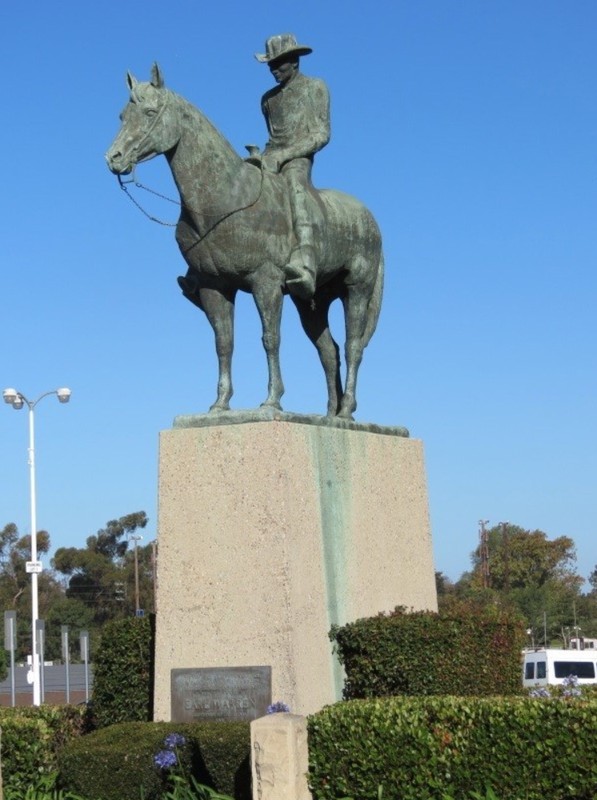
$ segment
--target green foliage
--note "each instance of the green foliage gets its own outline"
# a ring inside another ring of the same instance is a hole
[[[248,723],[123,723],[99,730],[67,745],[60,754],[60,779],[63,786],[83,796],[88,800],[139,800],[141,787],[145,800],[155,800],[173,790],[153,762],[154,755],[161,749],[164,738],[168,733],[176,732],[184,735],[188,742],[181,752],[182,772],[188,783],[191,773],[197,782],[242,800],[250,799],[250,731]],[[184,791],[181,784],[177,792]]]
[[[58,548],[51,563],[57,571],[68,577],[67,597],[83,603],[92,611],[95,625],[100,626],[110,620],[134,614],[135,608],[135,563],[134,548],[130,549],[128,537],[138,529],[146,527],[148,519],[144,511],[138,511],[108,522],[104,528],[87,538],[85,548]],[[137,547],[137,559],[140,594],[140,607],[146,609],[153,608],[153,587],[152,548],[151,544],[144,547]]]
[[[574,541],[565,535],[550,541],[544,532],[538,530],[530,531],[512,524],[500,524],[487,531],[489,578],[491,587],[498,590],[520,589],[530,587],[541,587],[549,581],[556,581],[576,588],[583,583],[572,568],[576,559]],[[475,575],[480,571],[480,547],[473,553],[473,566]]]
[[[67,792],[57,787],[57,772],[39,776],[37,780],[28,784],[24,793],[21,790],[15,791],[11,789],[6,790],[4,794],[4,800],[84,800],[71,792]]]
[[[119,722],[134,721],[149,721],[152,717],[153,669],[153,617],[134,618],[130,617],[107,623],[103,629],[100,645],[94,661],[94,680],[92,702],[95,724],[100,728]]]
[[[395,695],[487,695],[520,693],[520,652],[524,643],[524,631],[520,621],[504,613],[480,611],[475,606],[462,606],[456,614],[444,615],[428,612],[405,613],[403,607],[390,614],[359,620],[340,628],[335,626],[330,634],[347,675],[344,691],[345,698],[349,699]]]
[[[17,641],[16,656],[17,660],[24,659],[31,650],[31,577],[26,571],[26,562],[31,558],[31,535],[21,536],[15,523],[8,523],[0,532],[0,607],[6,610],[13,610],[17,612]],[[63,589],[50,571],[45,570],[38,577],[38,590],[39,618],[45,619],[47,612],[54,602],[63,596]],[[38,554],[47,553],[50,547],[50,537],[46,531],[37,531],[37,546]]]
[[[7,651],[0,647],[0,681],[4,681],[8,675],[7,658]]]
[[[231,796],[220,793],[210,787],[199,783],[192,774],[188,780],[180,775],[174,775],[172,779],[172,788],[166,792],[164,796],[165,800],[234,800]]]
[[[597,700],[538,700],[519,698],[397,697],[372,700],[351,701],[328,707],[309,718],[310,785],[316,800],[332,800],[347,796],[364,800],[375,799],[382,785],[384,800],[442,800],[447,796],[454,798],[478,797],[481,787],[490,787],[503,800],[593,800],[597,778],[597,738],[594,734],[594,720],[597,713]]]
[[[463,574],[457,583],[453,585],[439,579],[438,603],[441,611],[449,610],[455,598],[466,599],[485,606],[499,606],[517,611],[525,620],[525,627],[531,630],[532,642],[555,646],[568,646],[570,637],[574,635],[574,625],[578,624],[586,637],[597,633],[597,602],[588,595],[581,594],[582,580],[575,570],[576,554],[573,540],[565,535],[549,541],[545,532],[538,530],[527,530],[518,526],[504,523],[487,530],[487,549],[478,547],[472,555],[473,571]],[[481,553],[486,553],[488,557],[484,562]]]
[[[5,797],[17,796],[23,797],[29,786],[39,786],[39,781],[55,772],[57,767],[57,753],[68,741],[81,735],[85,726],[85,708],[70,706],[57,707],[44,705],[39,707],[15,708],[0,708],[0,720],[2,755],[2,775]]]

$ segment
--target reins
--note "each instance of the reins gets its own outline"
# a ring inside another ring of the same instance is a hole
[[[256,198],[246,205],[226,213],[222,216],[218,215],[210,215],[190,207],[180,200],[176,200],[148,187],[136,180],[135,173],[137,163],[132,170],[131,177],[124,181],[122,175],[117,175],[120,187],[135,206],[151,221],[166,227],[176,227],[179,222],[167,222],[152,215],[144,209],[142,205],[137,201],[129,191],[128,187],[131,183],[137,188],[144,190],[157,197],[185,209],[191,213],[204,217],[212,218],[216,220],[204,233],[199,235],[200,242],[220,224],[233,215],[250,208],[260,200],[262,194],[264,181],[264,168],[262,163],[260,167],[260,184]],[[166,92],[166,99],[153,120],[149,129],[139,144],[136,148],[137,152],[144,143],[161,117],[168,103],[170,92]]]

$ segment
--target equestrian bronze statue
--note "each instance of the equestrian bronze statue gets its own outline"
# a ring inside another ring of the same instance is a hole
[[[318,124],[304,123],[305,138],[317,130],[306,146],[293,150],[275,88],[262,101],[271,138],[263,153],[251,145],[249,158],[244,161],[199,110],[166,87],[159,67],[154,63],[150,82],[139,82],[129,73],[127,77],[130,98],[121,116],[122,128],[105,156],[110,170],[119,176],[131,173],[137,164],[162,154],[166,157],[180,195],[181,211],[175,238],[189,269],[179,282],[185,296],[205,313],[214,331],[219,367],[217,398],[209,412],[228,411],[232,392],[231,366],[235,296],[239,290],[252,293],[261,319],[269,376],[267,397],[262,405],[279,409],[284,390],[279,361],[281,311],[284,295],[289,294],[297,308],[304,331],[316,347],[324,370],[328,393],[327,415],[351,419],[356,407],[357,375],[363,352],[377,326],[382,296],[384,267],[379,228],[370,212],[355,198],[334,190],[315,190],[310,180],[313,155],[329,138],[328,108],[321,82],[303,87],[290,101],[296,125],[300,125],[300,99],[313,88],[321,99]],[[283,91],[290,89],[293,81],[304,77],[298,70],[298,56],[311,51],[298,45],[288,34],[268,40],[265,59]],[[335,298],[343,302],[346,330],[346,377],[342,386],[339,349],[329,330],[328,310]],[[276,78],[275,70],[296,59],[291,79]]]

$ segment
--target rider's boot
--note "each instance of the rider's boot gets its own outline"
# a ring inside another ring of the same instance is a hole
[[[311,300],[314,296],[316,285],[315,279],[316,269],[315,249],[313,244],[312,227],[309,223],[302,223],[297,225],[295,231],[298,243],[291,253],[290,260],[286,268],[286,285],[290,294],[304,300]]]
[[[178,276],[177,281],[183,293],[188,299],[192,299],[196,293],[199,287],[197,277],[188,271],[186,276]]]

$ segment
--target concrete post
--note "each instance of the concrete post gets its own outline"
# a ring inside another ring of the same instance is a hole
[[[307,732],[306,717],[289,713],[273,713],[251,722],[251,739],[253,800],[311,800],[312,796],[309,790],[307,781],[308,761]]]

